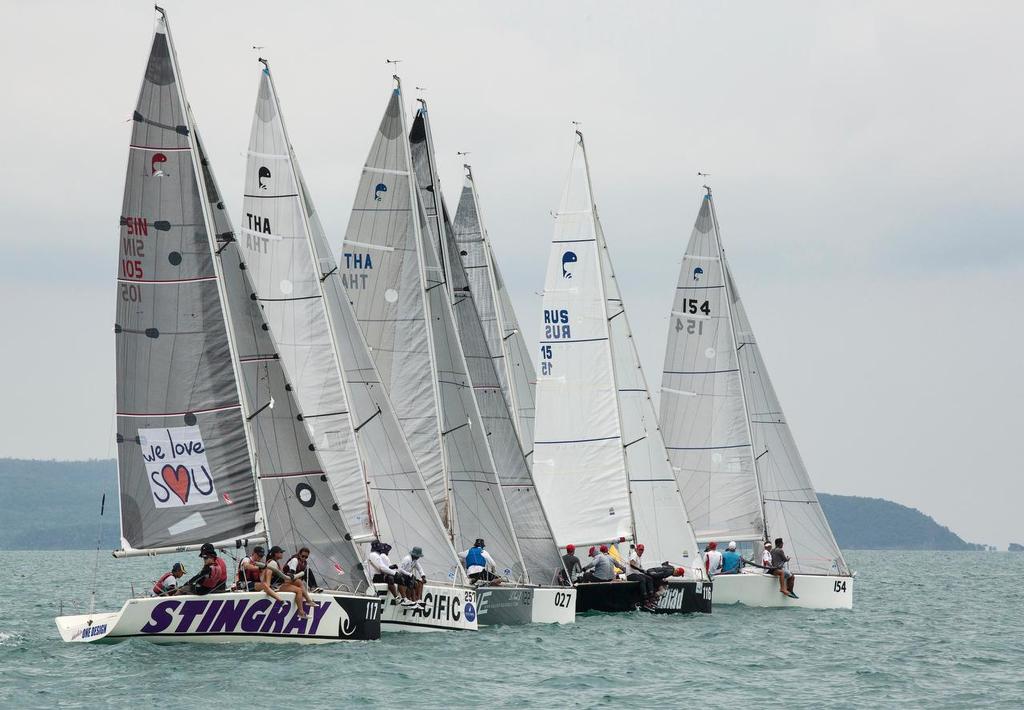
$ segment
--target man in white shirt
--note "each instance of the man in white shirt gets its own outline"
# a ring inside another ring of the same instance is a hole
[[[421,547],[416,546],[398,563],[398,571],[396,575],[396,580],[399,587],[404,587],[407,598],[421,607],[425,606],[422,600],[422,592],[426,579],[425,573],[419,561],[424,556]]]
[[[717,541],[710,541],[704,554],[705,558],[705,569],[709,576],[713,577],[721,572],[723,559],[721,554],[717,549]]]
[[[763,567],[766,574],[770,574],[772,566],[772,555],[771,557],[772,544],[766,541],[763,547],[763,551],[761,561],[761,566]]]
[[[472,548],[458,554],[465,567],[469,578],[478,583],[487,583],[496,586],[501,585],[501,580],[496,574],[496,563],[484,548],[484,542],[483,538],[477,538]]]
[[[631,547],[626,574],[626,580],[638,582],[640,586],[643,607],[652,611],[656,606],[655,587],[653,579],[647,574],[641,560],[645,547],[642,542]]]
[[[392,563],[387,555],[392,546],[375,539],[370,546],[370,552],[367,559],[373,583],[386,583],[388,590],[394,598],[404,606],[415,606],[413,602],[404,597],[397,584],[397,566]]]

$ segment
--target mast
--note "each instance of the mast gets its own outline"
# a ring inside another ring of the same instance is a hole
[[[600,254],[608,251],[600,226],[593,194],[589,163],[582,132],[577,128],[576,132],[583,156],[588,198],[590,205],[592,223],[599,250],[598,267],[600,277],[601,301],[606,331],[608,335],[608,347],[611,363],[612,385],[615,396],[615,406],[619,432],[620,451],[625,479],[630,502],[630,527],[632,540],[636,540],[636,527],[633,500],[632,483],[630,479],[628,459],[626,448],[627,444],[622,435],[624,430],[619,395],[618,379],[614,354],[612,353],[611,332],[608,314],[608,306],[605,282],[604,259],[600,258]]]
[[[705,185],[713,223],[713,227],[722,270],[729,324],[734,351],[738,362],[740,345],[737,340],[733,311],[733,294],[730,287],[730,279],[726,269],[726,265],[715,207],[710,186]],[[751,456],[758,499],[760,504],[763,534],[763,540],[768,541],[769,537],[767,529],[767,516],[758,467],[758,459],[760,455],[754,452],[754,440],[750,420],[746,390],[745,378],[739,373],[740,392],[744,411],[745,426],[751,449]]]
[[[185,96],[169,21],[165,10],[158,6],[154,7],[160,14],[167,35],[170,58],[174,74],[178,78],[175,82],[179,99],[184,109],[188,131],[188,142],[193,155],[192,166],[203,209],[203,217],[216,278],[216,283],[226,327],[226,334],[235,386],[242,408],[243,426],[254,483],[257,504],[268,545],[272,544],[259,477],[258,463],[251,426],[251,418],[257,414],[251,413],[251,405],[244,390],[238,364],[238,353],[234,338],[234,327],[225,289],[223,271],[209,200],[205,193],[206,182],[200,168],[201,155],[190,105]],[[226,243],[234,240],[234,233],[224,236]]]

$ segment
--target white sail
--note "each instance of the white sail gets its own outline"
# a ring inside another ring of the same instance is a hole
[[[608,305],[610,342],[615,370],[622,429],[623,447],[625,452],[636,541],[645,544],[645,558],[652,563],[668,561],[674,565],[697,562],[699,550],[665,446],[620,289],[618,285],[604,233],[598,217],[597,224],[598,245],[603,259],[604,290]]]
[[[608,312],[597,226],[582,136],[573,150],[569,176],[555,221],[543,298],[543,322],[540,342],[541,364],[537,385],[534,475],[558,545],[585,544],[634,536],[612,355],[609,340]]]
[[[352,466],[346,458],[321,456],[347,522],[357,537],[378,536],[403,550],[419,545],[425,553],[422,563],[429,577],[444,580],[459,564],[437,516],[356,321],[322,227],[288,139],[269,66],[261,74],[246,183],[246,211],[297,216],[297,220],[283,222],[289,231],[278,239],[253,239],[249,265],[260,287],[260,297],[276,340],[279,329],[292,337],[291,347],[280,349],[281,359],[299,401],[306,406],[301,419],[309,430],[331,431],[323,424],[330,418],[333,427],[344,427],[345,440],[353,443],[359,460]],[[306,296],[291,308],[267,308],[262,292],[276,300],[275,289],[282,280],[300,284]],[[323,406],[344,406],[345,412],[329,418],[315,415]],[[295,210],[278,207],[283,201],[294,202]],[[283,156],[274,160],[274,168],[268,167],[269,156]],[[273,207],[264,209],[259,198],[269,201]]]
[[[660,418],[666,445],[698,539],[762,540],[764,535],[764,524],[729,309],[720,244],[708,196],[703,202],[683,258],[671,314],[661,391]]]
[[[478,193],[471,169],[466,165],[466,177],[453,225],[454,236],[485,333],[488,346],[506,401],[514,416],[516,431],[528,465],[532,462],[533,447],[536,374],[516,315],[502,277],[482,219]]]

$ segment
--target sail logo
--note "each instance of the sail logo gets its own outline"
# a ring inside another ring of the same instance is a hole
[[[677,611],[683,609],[684,593],[684,589],[681,587],[670,586],[659,598],[655,607],[660,610],[666,610]]]
[[[365,271],[374,269],[372,255],[367,252],[344,252],[342,256],[344,267],[347,271],[341,274],[343,286],[348,289],[366,290],[368,275]]]
[[[258,170],[258,188],[262,190],[266,190],[267,186],[263,180],[269,180],[272,176],[271,172],[268,168],[264,166],[260,166]]]
[[[219,501],[200,429],[196,426],[138,430],[138,438],[154,503],[157,508],[170,508],[215,503]]]
[[[566,340],[571,338],[570,318],[568,309],[545,309],[543,314],[544,330],[544,339],[549,341],[552,340]]]
[[[374,200],[378,202],[382,201],[381,193],[387,193],[388,189],[385,183],[378,183],[374,189]]]
[[[471,622],[476,616],[476,611],[471,599],[467,600],[463,608],[463,601],[457,592],[451,595],[443,593],[427,591],[422,597],[423,607],[416,607],[412,609],[403,609],[403,616],[407,615],[414,619],[428,619],[449,622],[459,622],[465,613],[467,620]]]
[[[331,601],[320,601],[319,606],[311,608],[309,618],[299,617],[295,604],[264,598],[253,599],[230,599],[170,600],[158,603],[153,607],[148,621],[139,630],[144,634],[242,634],[314,636],[329,610],[335,606]],[[337,608],[339,636],[352,636],[357,629],[340,604]]]
[[[704,272],[703,268],[698,266],[693,269],[693,281],[699,281]]]
[[[151,177],[165,177],[169,175],[160,166],[167,162],[168,158],[165,154],[156,152],[151,159]]]
[[[561,258],[562,277],[565,279],[571,279],[573,276],[572,267],[578,260],[577,254],[571,251],[565,251]]]

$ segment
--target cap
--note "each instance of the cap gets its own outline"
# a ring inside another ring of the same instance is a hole
[[[766,541],[764,544],[764,548],[766,548],[767,549],[772,547],[772,545],[770,542]]]
[[[588,551],[588,555],[592,557],[596,555],[597,549],[595,546],[591,546]]]
[[[172,573],[180,572],[184,575],[185,569],[183,564],[179,562],[175,562],[172,567]]]
[[[575,549],[575,545],[570,543],[566,545],[566,549],[565,547],[567,553],[574,553]]]
[[[282,553],[285,551],[279,546],[275,545],[270,548],[269,553],[271,556],[278,553]]]
[[[205,543],[201,546],[199,556],[204,558],[208,556],[216,557],[216,551],[214,547],[211,543]]]
[[[713,550],[717,549],[717,542],[715,541],[710,541],[708,544],[708,549]]]
[[[381,552],[383,545],[380,540],[373,540],[370,544],[370,550],[374,552]]]
[[[252,553],[261,555],[265,554],[265,549],[261,546],[258,545],[253,548]]]
[[[634,546],[638,553],[642,554],[644,552],[645,548],[644,544],[642,543],[638,543]]]
[[[609,549],[607,545],[602,544],[599,549],[600,549],[600,552],[604,553],[608,553]]]
[[[674,571],[674,575],[677,576],[681,577],[685,576],[685,569],[681,567],[676,567]]]
[[[423,558],[423,553],[422,548],[418,546],[414,546],[410,551],[410,555],[414,558]]]
[[[484,540],[481,538],[477,538],[474,543],[475,548],[476,547],[484,547],[485,545]]]
[[[734,541],[730,541],[728,544],[727,548],[730,550],[735,550],[738,544]]]

